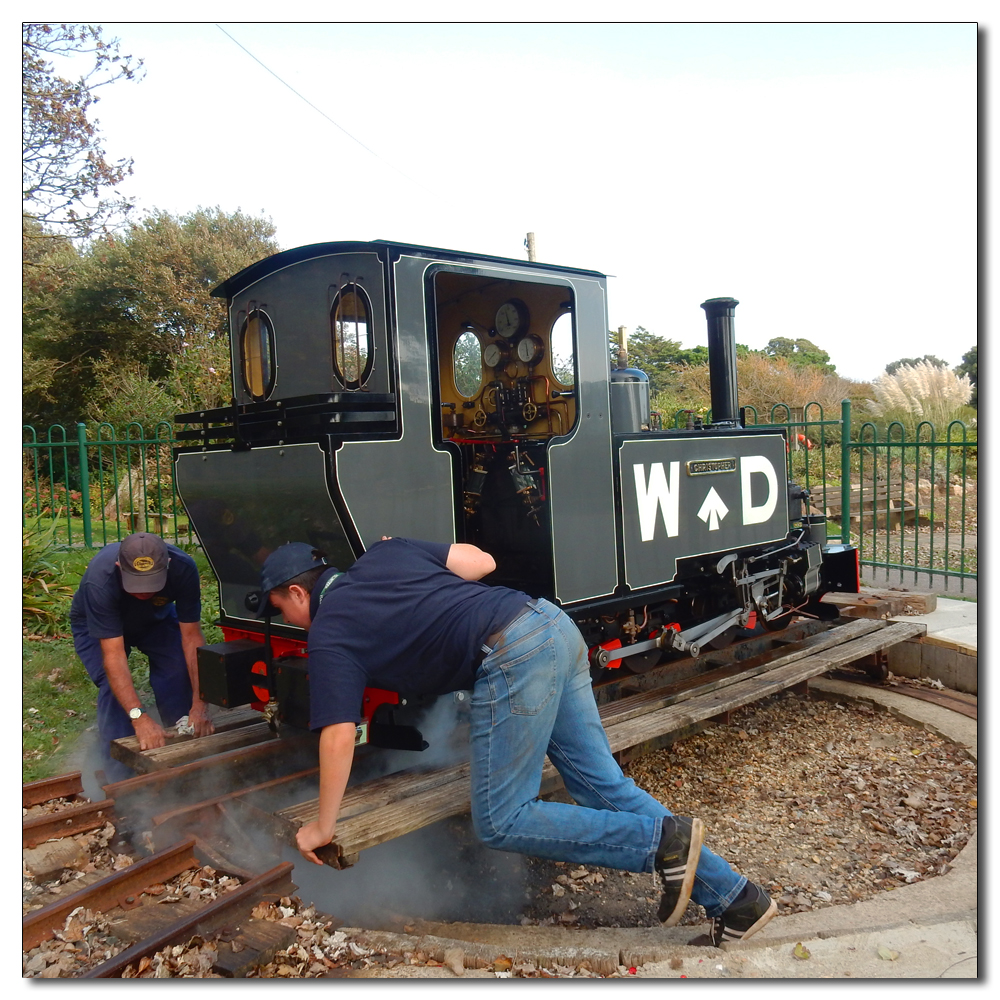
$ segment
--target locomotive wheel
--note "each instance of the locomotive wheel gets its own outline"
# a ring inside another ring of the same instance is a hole
[[[712,649],[719,650],[726,648],[732,643],[740,628],[738,625],[734,625],[709,641],[706,645]]]
[[[760,615],[757,620],[762,623],[767,630],[771,632],[779,632],[790,626],[794,617],[794,612],[786,612],[786,613],[769,620]]]
[[[651,670],[660,664],[664,655],[661,650],[651,650],[651,651],[626,658],[621,665],[631,673],[639,675],[643,674]]]

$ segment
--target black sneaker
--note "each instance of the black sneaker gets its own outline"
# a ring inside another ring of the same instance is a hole
[[[654,867],[660,878],[663,890],[657,916],[665,926],[674,926],[681,918],[689,902],[704,836],[704,824],[700,819],[677,816],[667,816],[663,821],[661,840],[656,853]]]
[[[777,912],[777,905],[760,886],[748,881],[739,896],[722,915],[712,919],[711,940],[716,947],[720,947],[723,943],[737,943],[748,938],[763,928]]]

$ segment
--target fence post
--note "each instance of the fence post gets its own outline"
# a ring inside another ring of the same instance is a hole
[[[841,407],[841,430],[842,434],[841,451],[841,474],[842,478],[841,499],[841,542],[846,545],[850,543],[850,511],[851,489],[850,464],[851,410],[851,403],[849,399],[843,399]]]
[[[89,485],[89,476],[86,431],[86,424],[82,422],[77,422],[77,435],[79,447],[81,486],[81,504],[83,524],[84,545],[88,548],[93,548]]]

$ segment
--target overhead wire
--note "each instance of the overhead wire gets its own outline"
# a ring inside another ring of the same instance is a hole
[[[415,184],[414,180],[389,161],[385,159],[352,134],[288,83],[228,32],[218,22],[213,22],[218,29],[244,52],[284,86],[336,128],[369,153],[408,180]]]

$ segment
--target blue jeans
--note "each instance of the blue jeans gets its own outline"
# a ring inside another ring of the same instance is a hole
[[[490,847],[549,859],[651,873],[661,836],[661,823],[671,812],[623,774],[610,749],[593,694],[585,644],[577,627],[559,608],[541,598],[510,624],[479,666],[471,704],[471,768],[472,816],[477,835]],[[747,882],[720,857],[702,847],[692,898],[711,917],[722,914]],[[544,801],[537,798],[546,753],[559,772],[575,804]]]
[[[178,622],[175,616],[157,622],[138,636],[124,636],[126,658],[134,646],[148,657],[150,666],[149,677],[162,725],[171,726],[191,709],[192,689],[181,642]],[[105,673],[100,641],[91,637],[86,628],[73,625],[72,630],[75,649],[92,680],[98,688],[97,717],[102,755],[102,765],[109,783],[136,776],[134,770],[110,756],[110,741],[135,735],[131,721],[113,693]]]

